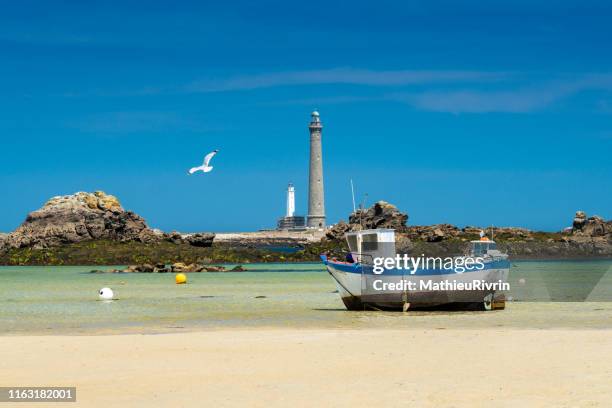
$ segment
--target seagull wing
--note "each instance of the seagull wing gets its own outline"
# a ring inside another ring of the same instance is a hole
[[[204,159],[203,166],[205,167],[209,167],[209,164],[212,159],[216,154],[218,151],[219,150],[214,150],[214,151],[206,155]]]

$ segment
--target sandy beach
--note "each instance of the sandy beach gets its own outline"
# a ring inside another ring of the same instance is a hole
[[[612,354],[612,336],[610,330],[473,330],[467,329],[357,330],[260,328],[250,330],[230,329],[155,335],[9,336],[0,337],[3,356],[0,362],[0,383],[6,386],[77,386],[77,403],[62,404],[69,407],[230,406],[357,406],[506,407],[579,407],[608,406],[612,398],[612,365],[608,357]]]

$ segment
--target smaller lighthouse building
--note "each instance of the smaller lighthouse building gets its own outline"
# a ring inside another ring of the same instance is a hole
[[[278,220],[277,227],[278,230],[301,230],[305,229],[305,216],[295,216],[295,189],[292,183],[289,183],[287,191],[286,215]]]

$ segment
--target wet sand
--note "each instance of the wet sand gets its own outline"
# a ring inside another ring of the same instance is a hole
[[[307,329],[256,328],[252,329],[226,329],[153,335],[136,334],[68,336],[1,336],[0,384],[7,386],[77,386],[77,403],[57,404],[52,406],[121,407],[184,406],[341,406],[522,407],[579,407],[608,406],[612,398],[612,331],[579,329],[442,329]]]

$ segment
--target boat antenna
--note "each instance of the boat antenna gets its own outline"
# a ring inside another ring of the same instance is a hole
[[[353,181],[351,178],[350,181],[352,197],[353,213],[356,213],[355,199],[354,188]]]

